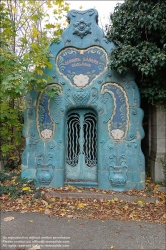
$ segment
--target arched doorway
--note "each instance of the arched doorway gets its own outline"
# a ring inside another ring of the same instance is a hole
[[[67,116],[66,123],[66,158],[65,181],[66,183],[72,182],[72,184],[79,185],[83,182],[85,186],[90,184],[96,186],[97,184],[97,119],[96,114],[93,110],[87,109],[77,109],[69,112]]]

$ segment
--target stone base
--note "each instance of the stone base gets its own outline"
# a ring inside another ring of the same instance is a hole
[[[150,167],[151,177],[154,182],[162,182],[164,181],[164,177],[163,166],[161,160],[164,156],[164,153],[163,155],[159,155],[155,157],[157,158],[151,158],[150,161]]]

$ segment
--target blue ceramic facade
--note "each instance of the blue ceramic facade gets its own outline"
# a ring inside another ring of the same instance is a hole
[[[140,108],[140,97],[138,88],[134,80],[134,76],[131,72],[125,75],[120,75],[108,67],[111,51],[115,46],[106,39],[103,32],[97,24],[98,12],[94,9],[90,9],[86,11],[71,10],[68,14],[70,25],[63,33],[61,39],[56,43],[50,44],[52,70],[46,68],[45,73],[51,77],[52,81],[47,83],[44,90],[40,93],[34,90],[27,93],[26,102],[26,108],[24,116],[24,125],[23,134],[26,139],[26,146],[22,156],[22,176],[31,179],[35,179],[36,185],[48,187],[61,187],[67,184],[89,187],[96,187],[102,189],[120,191],[131,189],[143,189],[145,185],[145,169],[144,156],[141,150],[141,140],[144,136],[144,132],[142,126],[143,112]],[[52,88],[56,90],[55,98],[49,98],[48,91]]]

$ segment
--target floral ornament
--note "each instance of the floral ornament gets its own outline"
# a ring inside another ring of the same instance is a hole
[[[88,34],[89,34],[93,33],[91,31],[91,26],[90,28],[91,22],[85,22],[82,18],[81,20],[75,23],[74,25],[75,29],[73,33],[74,34],[75,34],[81,37],[81,39]]]
[[[111,133],[113,137],[115,140],[119,140],[123,137],[124,133],[124,131],[119,129],[115,129],[111,131]]]
[[[89,80],[89,77],[87,75],[79,74],[80,75],[76,75],[73,77],[74,83],[77,87],[83,87],[87,85]]]
[[[51,138],[51,137],[53,133],[53,131],[48,129],[46,129],[42,131],[41,134],[44,139],[48,139]]]

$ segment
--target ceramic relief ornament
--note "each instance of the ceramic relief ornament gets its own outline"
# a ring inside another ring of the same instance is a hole
[[[52,164],[53,162],[53,155],[50,153],[49,153],[46,158],[44,153],[43,153],[39,155],[37,159],[36,172],[36,177],[38,181],[41,185],[49,185],[52,180],[54,176],[54,165]]]
[[[106,39],[103,31],[98,25],[98,12],[94,9],[84,10],[86,11],[73,10],[69,11],[67,17],[69,21],[69,25],[63,32],[61,37],[57,42],[53,42],[49,47],[51,56],[49,59],[52,66],[43,70],[46,76],[45,87],[42,92],[36,91],[31,91],[27,93],[26,104],[26,111],[24,114],[24,120],[25,124],[23,134],[26,139],[26,147],[23,154],[22,177],[36,180],[36,185],[50,187],[62,187],[65,185],[71,185],[83,187],[93,187],[107,190],[124,191],[133,188],[139,189],[144,188],[145,184],[142,178],[144,175],[144,158],[141,148],[141,140],[143,137],[142,123],[143,113],[140,107],[139,90],[134,80],[134,76],[131,72],[121,75],[109,67],[109,63],[111,56],[111,51],[115,48],[114,44]]]
[[[128,168],[126,164],[126,159],[125,155],[121,155],[119,159],[117,160],[115,155],[111,155],[110,158],[111,160],[109,168],[109,176],[108,178],[112,187],[117,188],[121,188],[126,185],[127,178],[127,174]]]
[[[73,34],[81,37],[81,39],[88,34],[89,34],[93,33],[91,31],[91,22],[87,22],[82,19],[78,21],[74,24],[73,23],[74,27],[74,31]]]

